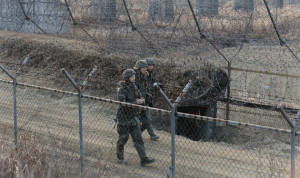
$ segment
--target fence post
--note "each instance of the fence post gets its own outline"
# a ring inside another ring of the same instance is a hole
[[[83,177],[84,165],[84,160],[83,143],[83,132],[82,115],[82,92],[83,88],[87,83],[88,81],[96,71],[97,70],[97,66],[95,66],[95,67],[88,76],[81,86],[79,88],[78,86],[74,80],[71,77],[65,69],[63,67],[62,71],[66,76],[72,84],[76,89],[78,92],[79,111],[79,125],[80,143],[80,153],[81,171],[81,177]]]
[[[300,118],[300,110],[297,114],[295,121],[293,122],[286,113],[282,107],[280,107],[279,110],[282,114],[288,123],[291,127],[292,128],[291,143],[291,178],[295,178],[295,141],[296,131],[297,123]]]
[[[157,83],[154,83],[154,87],[156,87],[163,97],[164,99],[168,104],[172,109],[173,107],[173,105],[163,91],[158,85]]]
[[[14,129],[15,141],[15,145],[17,145],[17,134],[18,136],[17,127],[17,101],[16,88],[17,84],[16,80],[17,78],[20,74],[21,69],[26,65],[30,57],[30,54],[28,55],[27,56],[22,64],[22,65],[17,72],[15,77],[13,77],[0,63],[0,67],[12,80],[13,78],[13,87],[14,103]],[[15,149],[17,150],[17,146]]]
[[[300,112],[298,112],[297,116],[294,122],[293,123],[292,132],[291,145],[292,143],[291,148],[291,178],[295,178],[295,138],[297,123],[300,117]]]
[[[229,120],[230,110],[230,106],[229,102],[230,98],[230,91],[231,87],[230,89],[231,75],[231,62],[228,62],[228,81],[227,96],[228,102],[226,104],[226,120]]]
[[[80,140],[80,153],[81,169],[81,174],[82,176],[80,177],[83,177],[84,164],[83,159],[84,161],[83,144],[83,133],[82,118],[82,93],[80,89],[78,92],[79,108],[79,124]]]
[[[178,104],[180,103],[181,99],[186,93],[191,86],[192,84],[192,80],[190,80],[188,84],[185,87],[182,92],[178,97],[173,105],[171,119],[171,126],[172,132],[171,130],[172,136],[172,154],[172,178],[175,178],[175,143],[176,127],[176,115]]]

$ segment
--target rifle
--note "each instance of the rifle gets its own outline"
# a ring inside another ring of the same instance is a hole
[[[151,93],[147,92],[146,95],[146,103],[150,104],[149,105],[149,107],[153,107],[153,95]]]

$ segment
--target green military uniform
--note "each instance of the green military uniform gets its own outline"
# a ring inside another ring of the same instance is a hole
[[[156,160],[150,160],[146,155],[144,144],[141,134],[140,126],[140,122],[138,118],[139,110],[134,108],[124,106],[120,106],[117,113],[117,119],[118,123],[117,128],[119,136],[117,143],[116,153],[118,158],[119,163],[127,163],[124,157],[124,147],[127,142],[129,138],[129,133],[132,138],[137,151],[139,156],[141,160],[141,165],[144,166],[151,163]],[[140,93],[136,85],[132,83],[128,81],[123,82],[118,86],[117,95],[119,101],[133,104],[137,104],[136,99],[140,99]],[[136,73],[131,69],[129,69],[129,73]],[[128,68],[123,74],[128,72]],[[123,78],[127,79],[131,76],[127,77]]]
[[[154,83],[156,83],[156,79],[155,75],[153,71],[149,71],[148,69],[148,73],[149,75],[147,77],[148,87],[149,87],[148,91],[149,89],[149,95],[150,93],[152,97],[153,96],[152,92],[156,90],[157,90],[155,86],[154,88]],[[151,107],[153,107],[153,100],[152,98],[148,100],[148,105]]]
[[[132,137],[133,141],[138,153],[140,158],[143,160],[146,156],[143,139],[141,138],[140,122],[137,117],[138,117],[138,110],[133,108],[122,106],[120,106],[117,115],[118,124],[117,129],[118,127],[119,138],[117,142],[117,155],[118,159],[124,159],[124,147],[127,142],[129,138],[129,133]],[[137,93],[138,89],[137,88],[134,84],[124,82],[119,85],[118,92],[118,100],[122,102],[125,102],[133,104],[137,104],[136,100],[139,96]]]
[[[149,70],[146,71],[148,72],[147,79],[147,83],[148,81],[147,87],[148,85],[149,90],[148,90],[151,95],[152,95],[153,90],[154,91],[157,91],[157,87],[154,86],[154,83],[158,82],[156,80],[155,74],[152,69],[151,71]],[[151,58],[147,58],[146,61],[148,65],[155,65],[155,63],[153,59]],[[151,107],[153,107],[153,102],[151,99],[149,105]]]
[[[142,95],[143,98],[147,100],[146,101],[145,105],[148,106],[150,106],[149,105],[148,101],[151,94],[149,90],[150,88],[149,83],[150,85],[150,81],[148,79],[148,74],[142,74],[139,69],[140,69],[142,65],[143,67],[149,65],[145,62],[147,61],[140,60],[143,62],[138,61],[135,68],[136,70],[136,78],[135,83],[140,91]],[[147,129],[148,134],[149,134],[151,139],[155,140],[159,138],[154,132],[151,123],[150,112],[148,111],[141,111],[140,116],[141,126],[141,130],[142,132]],[[143,64],[144,65],[139,64],[139,62]]]
[[[154,83],[158,82],[156,80],[155,74],[152,69],[151,71],[149,70],[147,70],[147,71],[149,75],[147,75],[147,78],[148,84],[147,84],[149,88],[149,91],[152,95],[152,92],[158,90],[156,89],[158,88],[154,87]],[[153,59],[151,58],[147,58],[146,61],[148,65],[155,65],[155,63]]]

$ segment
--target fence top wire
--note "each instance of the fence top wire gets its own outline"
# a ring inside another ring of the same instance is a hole
[[[0,23],[0,29],[12,31],[28,32],[61,35],[68,34],[71,38],[88,40],[110,49],[129,54],[150,55],[154,54],[158,51],[162,53],[174,53],[176,57],[178,51],[189,53],[192,51],[205,52],[208,48],[199,48],[200,42],[205,47],[209,44],[216,47],[208,52],[214,52],[221,60],[234,59],[236,61],[248,61],[238,56],[245,50],[251,50],[244,44],[248,43],[252,46],[261,46],[261,44],[271,45],[283,43],[290,45],[282,48],[283,49],[289,48],[287,52],[292,54],[292,60],[297,59],[297,49],[294,42],[299,39],[298,31],[299,17],[299,7],[295,5],[290,1],[285,0],[283,7],[275,6],[273,2],[263,3],[265,1],[248,1],[247,3],[238,1],[184,1],[180,0],[152,1],[145,0],[139,1],[135,1],[131,0],[125,1],[63,0],[54,1],[52,0],[19,0],[15,1],[1,0],[2,4],[6,4],[0,14],[0,19],[3,18],[3,23]],[[202,35],[197,34],[197,26],[199,31]],[[229,51],[233,52],[233,55],[228,54]],[[268,60],[271,65],[274,61]],[[205,36],[205,40],[199,38]],[[233,51],[234,48],[238,50]]]
[[[175,115],[181,117],[207,121],[236,126],[253,128],[258,129],[260,129],[266,131],[274,131],[278,133],[282,133],[291,134],[293,133],[289,130],[282,129],[259,125],[240,122],[227,120],[216,118],[198,115],[193,114],[189,114],[180,112],[176,112]],[[82,95],[82,98],[85,98],[93,100],[97,100],[103,102],[109,103],[116,104],[127,107],[131,107],[142,110],[147,110],[158,113],[171,114],[171,111],[150,107],[122,102],[114,100],[101,98],[99,97],[92,96],[86,95]],[[78,93],[69,92],[60,90],[43,87],[39,86],[31,85],[23,83],[17,83],[17,85],[28,87],[36,89],[45,90],[51,91],[56,93],[60,93],[73,96],[78,96]],[[0,82],[4,83],[13,84],[13,81],[8,81],[0,79]],[[300,132],[296,132],[296,136],[300,136]]]

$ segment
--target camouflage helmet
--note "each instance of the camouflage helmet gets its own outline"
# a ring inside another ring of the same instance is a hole
[[[123,73],[123,77],[125,80],[129,80],[129,78],[133,75],[137,73],[132,69],[126,69]]]
[[[139,69],[143,67],[147,67],[148,65],[148,63],[144,60],[141,60],[137,61],[135,65],[135,69]]]
[[[147,61],[148,65],[155,65],[155,61],[151,58],[146,58],[146,63]]]

